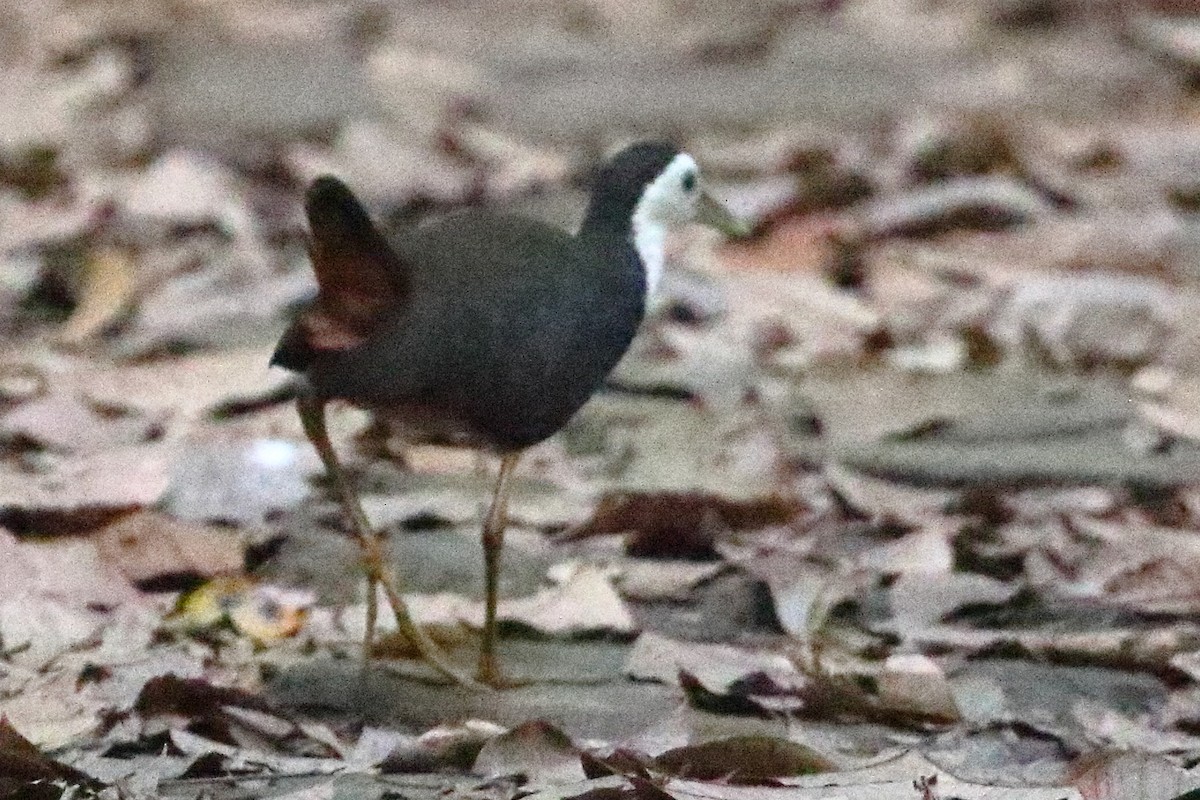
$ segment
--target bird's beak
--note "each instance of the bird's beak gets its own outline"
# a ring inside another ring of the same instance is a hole
[[[730,238],[741,238],[747,236],[751,232],[749,226],[736,218],[722,205],[706,192],[701,192],[694,219],[696,223],[717,229]]]

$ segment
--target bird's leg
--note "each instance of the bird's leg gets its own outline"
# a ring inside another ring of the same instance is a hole
[[[298,409],[303,428],[319,455],[344,509],[350,518],[352,529],[363,553],[364,570],[367,578],[367,616],[364,640],[364,665],[370,662],[375,622],[377,617],[376,587],[381,586],[394,615],[398,629],[413,644],[424,659],[437,670],[461,685],[480,689],[479,684],[451,665],[438,647],[413,620],[406,604],[396,585],[396,580],[386,565],[381,539],[369,524],[356,493],[346,478],[329,438],[325,422],[325,400],[303,392],[298,399]]]
[[[485,572],[485,619],[478,671],[479,681],[496,687],[501,680],[495,650],[499,570],[504,535],[507,522],[507,508],[510,491],[510,479],[521,453],[512,453],[502,457],[490,507],[484,521],[482,532]]]

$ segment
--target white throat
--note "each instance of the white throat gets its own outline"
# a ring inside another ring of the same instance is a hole
[[[665,257],[665,244],[667,232],[667,226],[643,211],[640,204],[632,219],[632,234],[633,244],[644,267],[647,299],[654,295],[657,290],[663,272]]]
[[[658,177],[647,186],[634,210],[631,222],[633,244],[644,266],[647,301],[657,291],[664,267],[667,234],[671,227],[686,224],[694,215],[695,196],[681,186],[685,175],[695,176],[698,168],[694,159],[686,153],[680,153],[672,160]]]

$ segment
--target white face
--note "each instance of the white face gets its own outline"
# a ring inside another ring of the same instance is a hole
[[[645,223],[656,223],[669,226],[686,224],[694,218],[701,193],[699,169],[694,159],[686,153],[680,153],[672,160],[658,177],[647,186],[635,209],[634,218]]]
[[[701,195],[699,170],[694,159],[685,153],[680,153],[667,166],[659,176],[646,187],[641,198],[635,208],[632,220],[633,240],[646,272],[647,296],[652,295],[657,288],[663,269],[665,256],[664,252],[667,230],[694,220]]]

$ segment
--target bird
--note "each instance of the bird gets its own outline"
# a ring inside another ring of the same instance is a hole
[[[304,432],[317,451],[360,546],[367,583],[367,627],[364,638],[364,664],[369,664],[377,614],[376,587],[380,586],[399,627],[427,663],[459,684],[480,689],[505,685],[496,654],[496,618],[500,562],[513,474],[523,452],[558,432],[594,394],[631,344],[662,277],[667,232],[693,222],[714,227],[733,237],[748,230],[705,190],[695,158],[668,142],[641,141],[621,149],[596,169],[583,219],[575,233],[520,216],[479,209],[459,210],[437,220],[385,233],[344,182],[327,174],[313,180],[305,194],[309,257],[318,283],[315,297],[298,311],[276,347],[270,362],[300,374],[297,407]],[[482,527],[485,611],[478,665],[473,677],[457,667],[413,620],[396,579],[386,562],[379,532],[373,530],[329,440],[325,406],[336,399],[367,410],[390,425],[405,442],[470,448],[499,458],[498,472]]]

